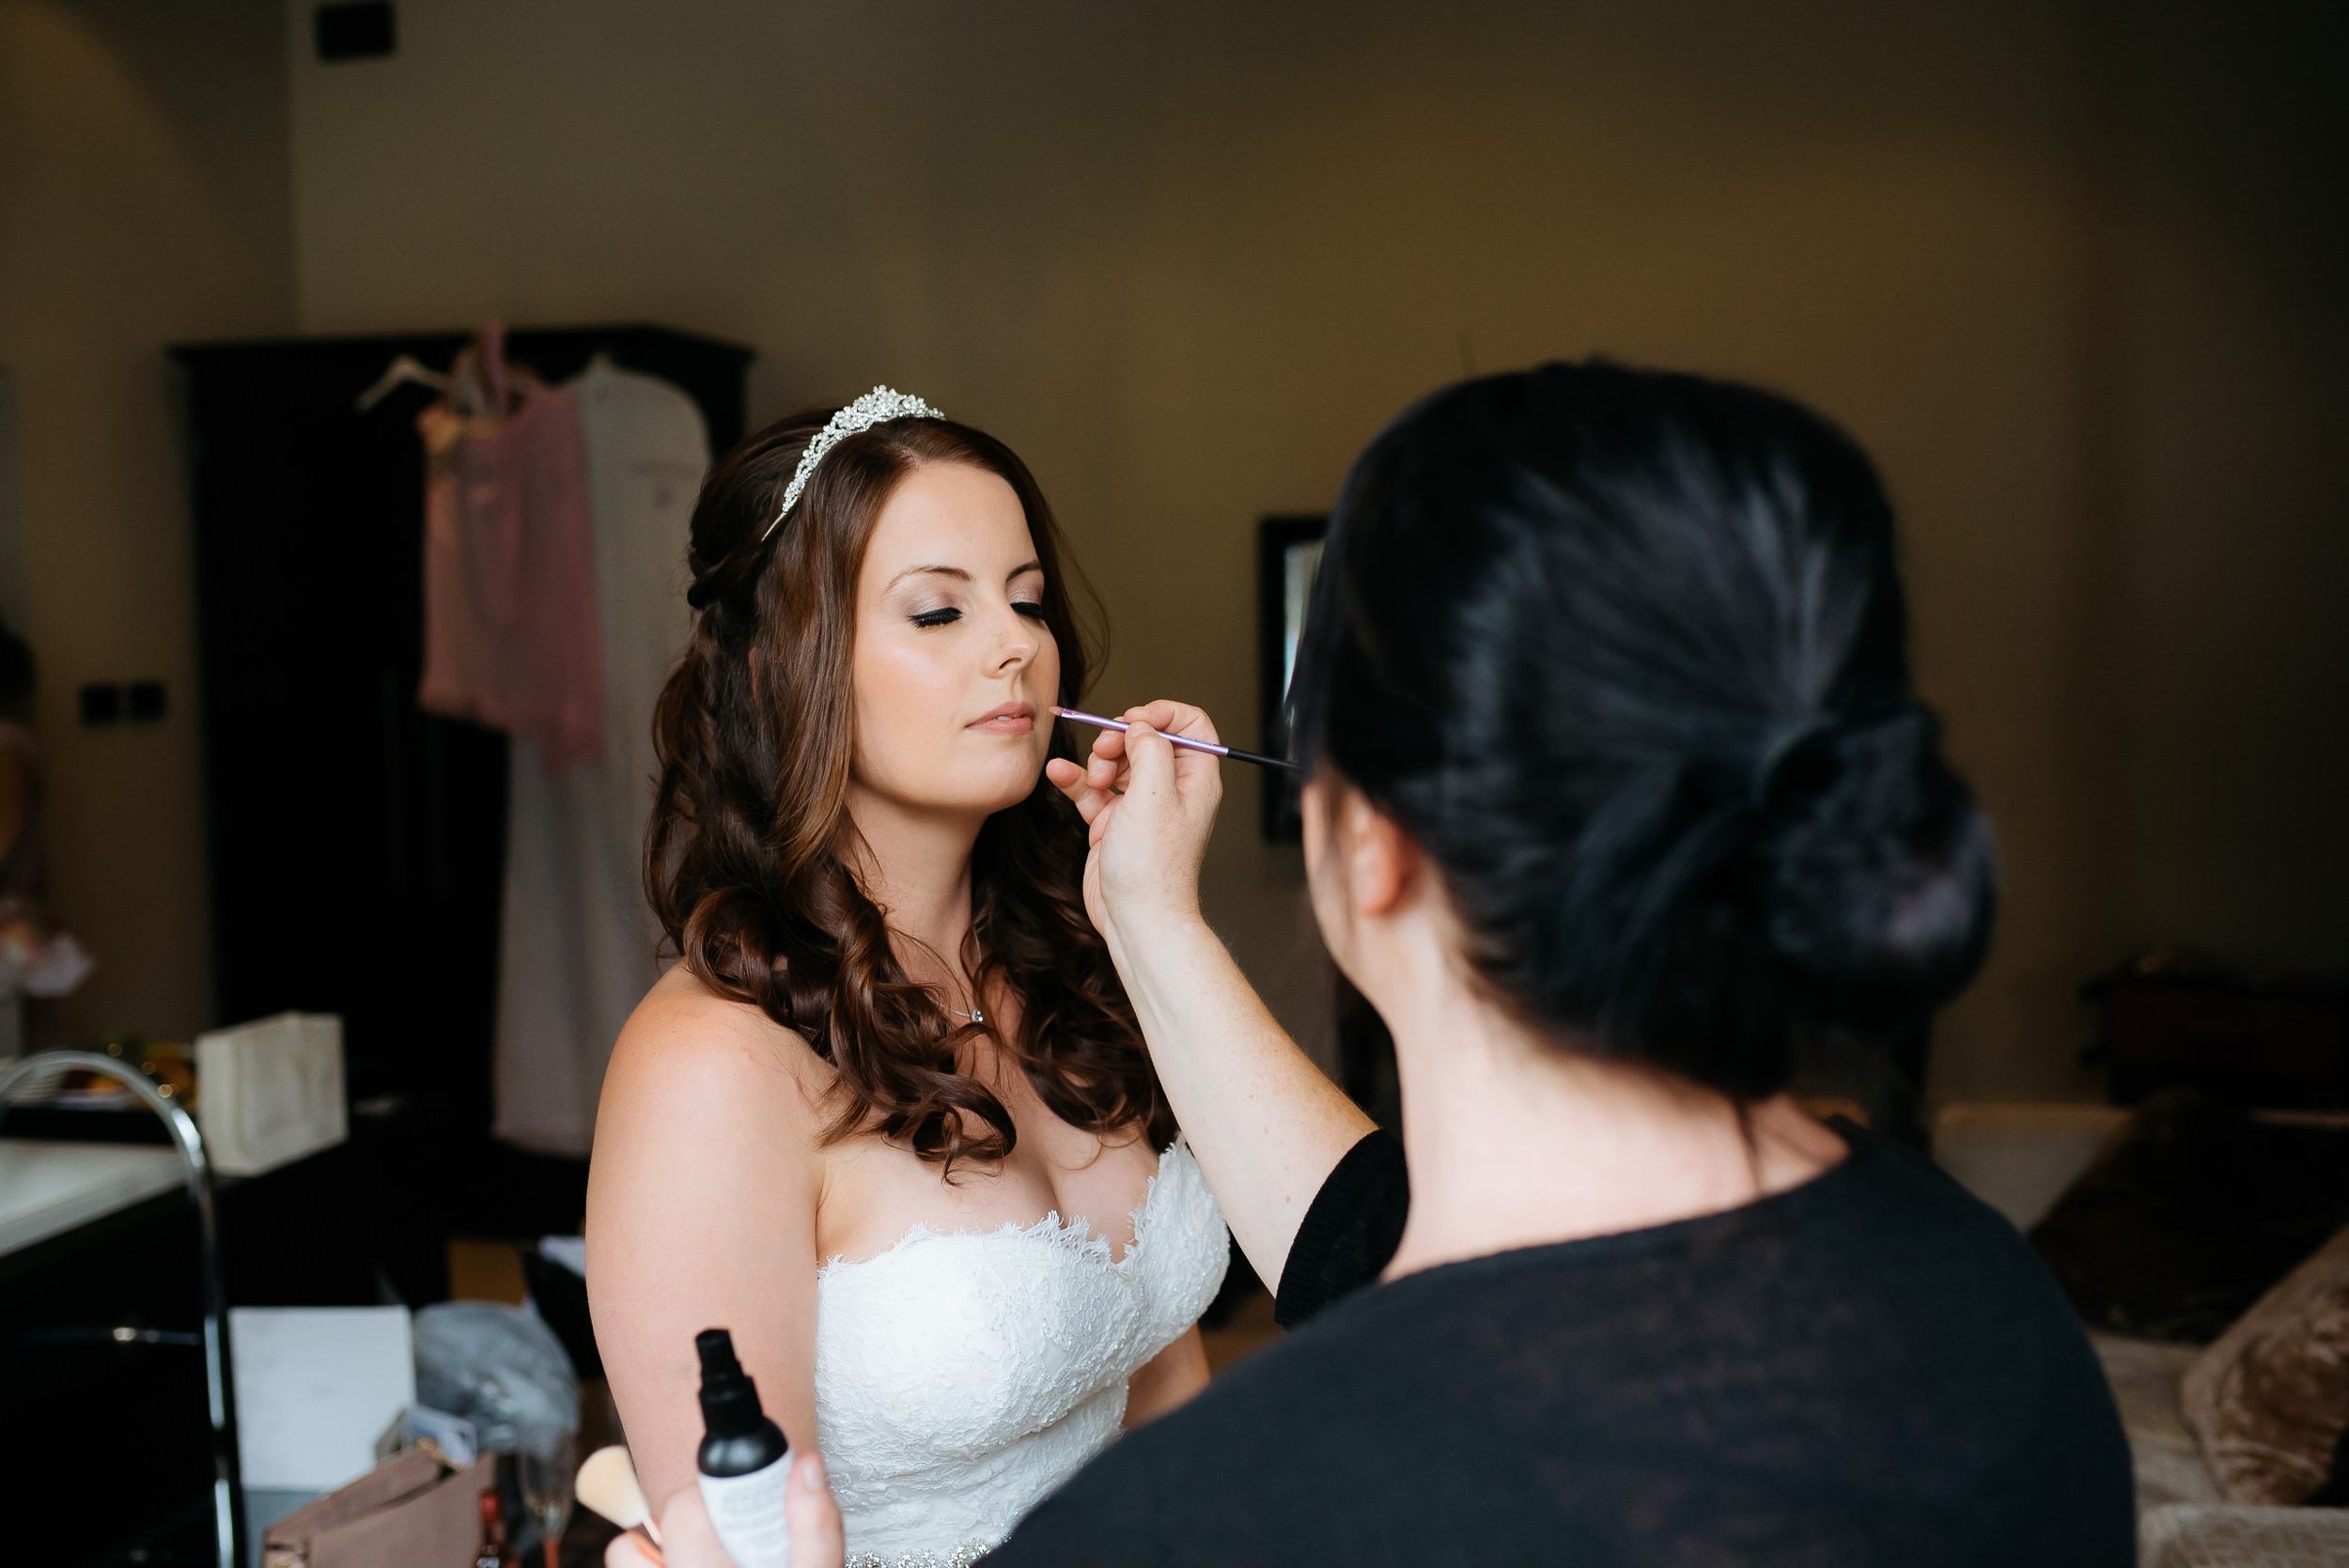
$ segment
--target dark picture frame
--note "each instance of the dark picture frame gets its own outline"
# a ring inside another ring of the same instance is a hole
[[[1312,580],[1329,527],[1326,514],[1267,516],[1258,524],[1258,570],[1261,730],[1259,749],[1268,756],[1286,757],[1290,750],[1286,698]],[[1266,769],[1261,792],[1263,831],[1268,842],[1301,842],[1299,781],[1294,772]]]

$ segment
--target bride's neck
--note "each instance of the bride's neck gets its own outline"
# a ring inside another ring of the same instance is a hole
[[[852,790],[848,811],[857,831],[852,841],[853,868],[868,896],[881,908],[891,928],[952,968],[956,965],[972,920],[972,855],[984,818],[918,811],[860,790]],[[925,955],[914,946],[901,943],[897,955],[917,980],[943,980],[926,972]]]
[[[1742,1123],[1734,1101],[1679,1079],[1578,1053],[1517,1023],[1455,975],[1448,974],[1389,1019],[1394,1032],[1412,1198],[1407,1229],[1389,1276],[1517,1248],[1624,1233],[1727,1209],[1809,1180],[1843,1157],[1842,1140],[1808,1119],[1783,1095],[1750,1107]]]

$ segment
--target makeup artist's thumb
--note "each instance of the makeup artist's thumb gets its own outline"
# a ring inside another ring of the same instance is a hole
[[[1173,792],[1174,784],[1174,749],[1159,732],[1145,723],[1137,722],[1126,734],[1126,750],[1129,771],[1128,793],[1141,791],[1153,796]]]
[[[811,1450],[794,1462],[786,1483],[786,1505],[792,1568],[842,1568],[846,1559],[842,1515],[828,1483],[821,1455]]]

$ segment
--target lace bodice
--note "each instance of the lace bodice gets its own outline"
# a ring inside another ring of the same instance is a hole
[[[1115,1436],[1126,1407],[1128,1378],[1193,1324],[1220,1288],[1229,1253],[1224,1221],[1186,1144],[1179,1138],[1161,1155],[1123,1259],[1079,1217],[984,1233],[941,1233],[920,1225],[884,1254],[862,1262],[832,1262],[820,1270],[814,1381],[820,1449],[842,1509],[851,1562],[957,1561],[1003,1540],[1016,1521]]]

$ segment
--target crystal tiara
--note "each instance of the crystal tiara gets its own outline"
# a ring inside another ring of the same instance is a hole
[[[905,418],[943,418],[942,413],[919,397],[879,385],[836,411],[805,448],[786,491],[781,508],[760,536],[761,544],[770,537],[799,499],[822,458],[840,441],[883,423]]]

